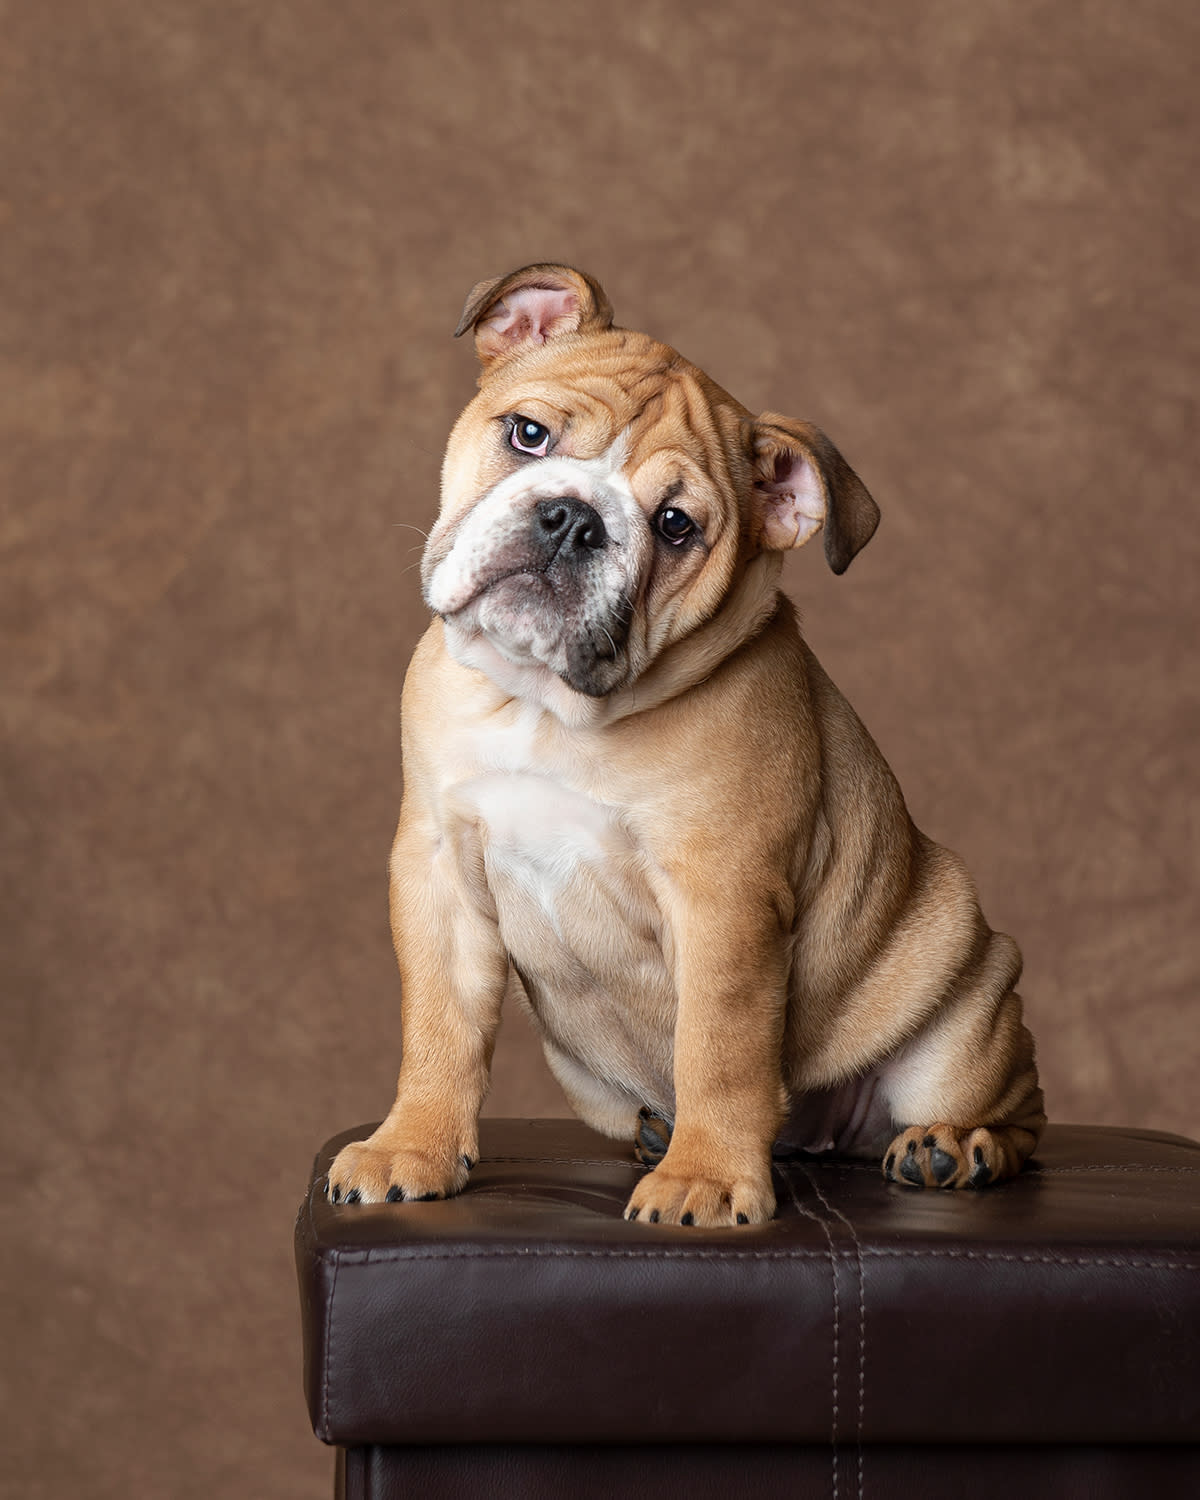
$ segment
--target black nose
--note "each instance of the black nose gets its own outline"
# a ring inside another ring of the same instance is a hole
[[[565,496],[541,501],[535,506],[535,528],[556,555],[563,546],[576,552],[585,549],[596,550],[604,546],[607,535],[603,520],[593,507],[574,497]]]

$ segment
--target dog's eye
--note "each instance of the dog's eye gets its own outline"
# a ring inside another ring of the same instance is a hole
[[[548,450],[550,435],[548,429],[543,425],[521,416],[516,416],[512,422],[509,438],[510,444],[516,451],[533,456],[543,457]]]
[[[655,519],[655,526],[660,536],[673,545],[678,546],[688,539],[696,530],[695,523],[686,513],[675,507],[667,507],[659,511]]]

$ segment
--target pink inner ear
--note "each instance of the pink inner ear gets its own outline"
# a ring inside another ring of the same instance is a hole
[[[804,452],[783,452],[776,457],[774,478],[770,481],[758,481],[756,491],[764,498],[762,544],[769,550],[784,550],[801,546],[819,530],[825,518],[826,499],[821,480],[814,465]]]
[[[579,311],[579,296],[572,289],[530,286],[517,289],[507,294],[481,323],[478,330],[497,350],[527,341],[542,343],[553,334],[566,331],[575,326]]]

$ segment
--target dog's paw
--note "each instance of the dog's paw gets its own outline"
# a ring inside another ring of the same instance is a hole
[[[624,1213],[625,1220],[703,1227],[718,1227],[764,1223],[771,1219],[775,1210],[775,1200],[768,1170],[762,1174],[728,1175],[686,1171],[672,1165],[668,1152],[654,1171],[646,1175],[634,1190]]]
[[[670,1122],[654,1113],[644,1105],[639,1111],[634,1146],[634,1155],[641,1164],[653,1170],[664,1158],[671,1139],[672,1127]]]
[[[372,1139],[345,1146],[335,1157],[327,1175],[326,1195],[333,1204],[428,1201],[453,1196],[465,1186],[473,1160],[465,1153],[447,1157],[413,1149],[396,1149]]]
[[[912,1126],[900,1133],[888,1148],[882,1164],[883,1175],[890,1182],[916,1187],[977,1189],[1016,1174],[1023,1158],[1009,1129],[964,1128],[934,1123],[927,1126]]]

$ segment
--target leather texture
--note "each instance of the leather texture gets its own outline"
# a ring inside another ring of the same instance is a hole
[[[487,1120],[469,1189],[449,1202],[335,1208],[325,1200],[324,1176],[333,1153],[359,1130],[334,1138],[319,1156],[296,1230],[310,1415],[318,1437],[340,1445],[491,1443],[1005,1444],[1148,1444],[1196,1441],[1200,1413],[1200,1145],[1176,1136],[1100,1127],[1050,1126],[1034,1164],[1014,1182],[979,1193],[922,1192],[883,1182],[875,1165],[804,1157],[777,1164],[778,1217],[762,1228],[715,1230],[624,1223],[620,1213],[640,1170],[631,1155],[573,1120]]]
[[[757,1500],[965,1500],[1138,1500],[1195,1495],[1200,1489],[1200,1449],[1193,1447],[940,1446],[936,1451],[913,1445],[842,1449],[780,1445],[667,1445],[647,1443],[627,1446],[519,1446],[377,1447],[339,1452],[336,1496],[342,1500],[556,1500],[611,1500],[615,1497],[649,1494],[660,1500],[729,1500],[752,1495]]]

